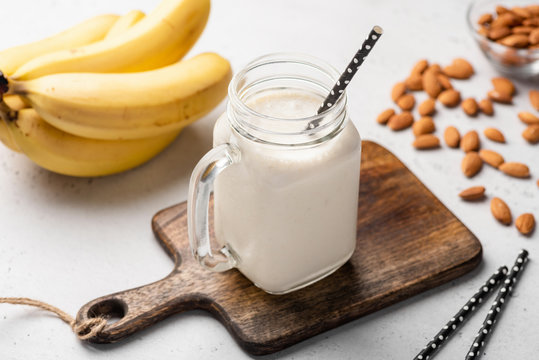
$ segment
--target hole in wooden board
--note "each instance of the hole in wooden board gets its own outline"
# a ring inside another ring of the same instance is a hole
[[[126,304],[122,301],[118,299],[108,299],[93,305],[88,311],[88,318],[104,317],[109,325],[114,323],[120,320],[125,316],[127,308]]]

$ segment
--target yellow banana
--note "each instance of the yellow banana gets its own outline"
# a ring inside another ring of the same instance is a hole
[[[33,109],[23,109],[17,113],[16,118],[9,119],[3,112],[4,124],[8,128],[13,139],[23,153],[38,165],[49,170],[60,174],[83,177],[103,176],[120,172],[133,168],[146,162],[159,153],[173,141],[181,130],[178,130],[156,137],[133,140],[113,141],[87,139],[68,134],[53,127],[41,119]]]
[[[106,14],[93,17],[66,30],[50,37],[41,40],[0,51],[0,70],[5,75],[11,75],[22,65],[30,60],[44,54],[64,49],[81,46],[101,40],[105,37],[111,28],[120,18],[118,15]],[[7,132],[6,126],[2,123],[0,126],[0,139],[5,145],[13,150],[18,151],[18,149]],[[4,101],[14,110],[19,110],[26,107],[19,97],[13,95],[11,96],[5,96]]]
[[[139,10],[131,10],[126,14],[120,17],[116,22],[110,29],[106,35],[104,39],[109,39],[119,35],[123,33],[145,17],[145,13]]]
[[[62,32],[45,39],[27,44],[18,46],[4,50],[0,52],[0,71],[7,75],[11,75],[21,66],[31,60],[42,55],[60,50],[68,49],[92,43],[103,39],[113,25],[120,17],[116,15],[100,15],[89,19]]]
[[[0,140],[5,146],[14,151],[19,152],[20,152],[20,150],[14,141],[11,135],[5,122],[0,119]]]
[[[78,73],[56,74],[26,81],[10,81],[8,85],[9,92],[19,95],[27,102],[50,124],[66,132],[83,137],[108,140],[141,138],[165,133],[182,128],[204,115],[220,103],[227,93],[227,87],[231,77],[231,69],[228,61],[215,53],[205,53],[157,70],[135,73],[112,74]]]
[[[33,79],[41,76],[58,73],[79,72],[113,73],[120,72],[132,72],[150,70],[171,64],[182,58],[194,44],[203,30],[209,16],[210,0],[162,0],[158,7],[139,22],[120,35],[103,41],[74,49],[61,51],[41,56],[30,61],[21,67],[13,74],[12,78],[22,80]]]

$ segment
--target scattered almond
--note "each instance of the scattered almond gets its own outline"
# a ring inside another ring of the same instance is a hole
[[[395,115],[395,111],[393,109],[389,108],[388,108],[378,115],[377,119],[376,119],[379,124],[386,124],[390,118],[391,117],[394,115]]]
[[[495,196],[491,201],[490,206],[491,212],[495,219],[501,223],[505,225],[511,224],[512,218],[511,212],[509,208],[505,202],[501,199]]]
[[[480,101],[478,105],[481,111],[482,112],[486,115],[491,116],[494,114],[493,104],[492,104],[491,100],[487,99],[484,99]]]
[[[474,98],[466,98],[461,104],[461,106],[464,112],[469,116],[475,116],[478,112],[479,108],[478,104]]]
[[[467,132],[462,138],[462,139],[460,143],[460,148],[466,153],[479,150],[480,144],[480,142],[478,134],[475,130],[474,130]]]
[[[422,79],[422,75],[419,73],[412,73],[405,81],[406,88],[411,91],[419,91],[423,90]]]
[[[519,119],[524,123],[528,125],[530,125],[539,124],[539,117],[536,116],[530,112],[520,112],[518,115]]]
[[[534,29],[533,27],[525,26],[517,26],[512,28],[512,32],[515,34],[522,34],[529,35]]]
[[[512,7],[511,10],[512,13],[522,18],[526,19],[531,17],[531,15],[530,11],[525,8],[519,7]]]
[[[424,91],[432,98],[436,98],[440,93],[442,91],[442,87],[437,77],[437,72],[431,67],[425,71],[422,77],[423,87]]]
[[[513,96],[515,92],[515,87],[511,80],[508,79],[504,77],[496,77],[491,80],[492,83],[494,87],[494,90],[498,91],[500,93],[506,94],[510,96]]]
[[[391,97],[394,102],[396,102],[401,96],[405,94],[406,90],[406,86],[404,82],[397,82],[393,87],[391,93]]]
[[[429,98],[424,101],[418,106],[418,111],[421,116],[432,115],[435,111],[435,102],[433,99]]]
[[[423,60],[419,60],[414,66],[411,71],[411,74],[423,74],[423,72],[427,69],[429,65],[427,60],[425,59],[421,59]]]
[[[420,136],[420,135],[433,133],[435,130],[435,125],[431,117],[429,116],[425,116],[416,121],[413,125],[413,132],[416,137]]]
[[[492,90],[487,93],[489,99],[496,102],[506,104],[511,104],[512,102],[512,98],[511,96],[504,93],[501,93],[495,90]]]
[[[450,126],[445,129],[444,134],[444,139],[447,145],[452,148],[456,148],[459,146],[460,140],[460,134],[458,130],[453,126]]]
[[[466,60],[461,58],[457,58],[453,60],[451,65],[444,67],[443,72],[448,76],[452,78],[459,79],[468,79],[474,74],[474,70],[471,64]]]
[[[526,128],[522,134],[523,138],[529,142],[530,143],[534,144],[539,142],[539,125],[531,125]]]
[[[397,99],[397,104],[402,110],[407,111],[412,110],[415,104],[415,99],[413,95],[411,94],[405,94],[403,95]]]
[[[458,194],[464,200],[471,201],[478,200],[484,198],[485,191],[485,187],[481,186],[475,186],[464,190]]]
[[[507,175],[514,177],[521,178],[526,178],[530,176],[530,174],[528,166],[522,163],[516,162],[506,162],[502,164],[501,164],[498,168]]]
[[[413,115],[409,112],[406,111],[399,114],[394,115],[390,117],[387,124],[392,130],[397,131],[405,129],[411,126],[414,120]]]
[[[529,95],[529,99],[532,106],[538,111],[539,111],[539,90],[530,90]]]
[[[460,101],[460,92],[457,91],[453,89],[447,89],[449,90],[445,90],[439,94],[438,99],[441,103],[447,107],[454,107],[458,105]]]
[[[453,87],[448,76],[447,76],[444,74],[440,73],[436,75],[439,82],[443,89],[452,89]]]
[[[472,151],[467,153],[464,157],[461,163],[461,168],[464,175],[468,177],[472,177],[478,173],[481,170],[483,162],[477,153]]]
[[[416,149],[431,149],[439,147],[440,143],[439,139],[435,135],[429,134],[423,134],[421,135],[420,135],[414,140],[413,145]]]
[[[483,162],[484,162],[495,168],[497,168],[502,164],[504,163],[504,159],[499,153],[495,152],[495,151],[482,149],[481,151],[480,149],[479,155]]]
[[[495,12],[499,15],[500,15],[504,13],[509,12],[509,9],[505,8],[504,6],[498,5],[497,4]]]
[[[495,128],[489,127],[491,128],[486,128],[483,133],[489,140],[494,141],[500,143],[505,143],[505,138],[502,132],[499,130]]]
[[[521,215],[515,220],[515,225],[519,232],[525,235],[532,233],[535,227],[535,219],[532,213],[525,213]]]

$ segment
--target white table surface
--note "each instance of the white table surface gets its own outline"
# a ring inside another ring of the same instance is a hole
[[[509,142],[502,146],[481,138],[485,146],[499,151],[508,159],[528,163],[534,180],[520,180],[507,177],[487,166],[474,179],[466,179],[460,171],[461,151],[446,148],[422,153],[411,148],[412,132],[394,133],[374,122],[378,112],[392,105],[389,95],[392,84],[404,78],[414,63],[422,57],[447,65],[453,57],[464,56],[474,64],[477,74],[469,81],[453,82],[464,96],[482,97],[491,86],[490,80],[495,74],[468,33],[465,21],[466,1],[404,1],[214,0],[209,24],[191,54],[213,50],[230,59],[236,71],[252,58],[269,52],[292,51],[311,53],[343,69],[373,24],[384,26],[385,34],[349,88],[350,112],[363,138],[375,140],[395,153],[481,241],[484,251],[483,262],[476,270],[457,280],[303,342],[266,358],[303,359],[411,359],[500,264],[511,264],[520,248],[528,248],[532,258],[485,350],[484,359],[532,359],[539,353],[538,265],[539,231],[529,238],[519,235],[514,226],[502,227],[491,217],[488,201],[468,205],[456,196],[461,189],[478,184],[486,185],[489,198],[497,195],[506,200],[515,215],[532,211],[539,218],[539,147],[527,144],[520,135],[524,128],[515,115],[519,110],[530,109],[526,91],[534,84],[519,83],[515,106],[495,105],[496,117],[469,119],[458,109],[441,109],[435,117],[438,136],[451,123],[463,131],[494,126],[503,130]],[[135,170],[120,175],[94,179],[80,179],[57,175],[39,168],[22,156],[0,147],[0,296],[22,296],[44,300],[74,315],[82,304],[99,296],[149,283],[165,276],[170,271],[172,263],[154,239],[149,222],[155,212],[186,199],[189,175],[197,160],[210,148],[212,124],[223,109],[223,105],[183,132],[179,139],[153,161]],[[80,342],[63,322],[43,311],[23,306],[0,305],[0,359],[239,359],[248,358],[218,321],[201,311],[176,315],[118,344],[94,346]],[[2,1],[0,49],[49,35],[95,14],[110,12],[124,13],[135,7],[149,12],[159,0],[41,0]],[[463,358],[487,311],[489,300],[437,355],[439,360]]]

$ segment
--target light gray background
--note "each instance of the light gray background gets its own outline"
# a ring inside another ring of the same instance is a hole
[[[230,59],[236,71],[254,57],[274,51],[295,51],[311,53],[343,69],[372,26],[378,24],[384,27],[385,34],[349,88],[350,112],[363,138],[376,140],[395,153],[480,239],[484,248],[484,260],[477,270],[453,282],[316,337],[267,358],[304,359],[411,359],[499,265],[512,263],[520,247],[529,249],[533,261],[539,254],[538,231],[530,238],[520,236],[514,227],[503,227],[492,219],[488,202],[465,204],[456,196],[461,189],[478,184],[486,185],[489,197],[496,195],[505,199],[515,214],[532,211],[539,218],[539,189],[535,183],[539,175],[539,147],[526,144],[520,135],[524,128],[515,115],[519,110],[530,109],[526,93],[531,85],[518,83],[519,93],[512,107],[495,105],[496,117],[469,119],[458,109],[441,109],[435,118],[438,136],[451,123],[463,131],[494,126],[503,130],[509,142],[505,146],[482,139],[484,146],[501,152],[507,160],[520,160],[530,165],[534,180],[514,180],[486,166],[479,175],[469,181],[460,172],[461,151],[446,149],[420,153],[410,146],[413,136],[410,130],[397,134],[375,123],[376,115],[391,104],[389,95],[392,84],[404,78],[414,63],[422,57],[447,65],[453,57],[464,56],[474,64],[477,74],[469,81],[454,81],[463,96],[483,96],[490,87],[490,78],[495,74],[474,43],[466,27],[465,12],[468,1],[402,1],[214,0],[209,24],[191,54],[213,50]],[[82,304],[99,296],[151,282],[167,275],[172,263],[153,238],[149,220],[158,210],[186,199],[189,175],[197,160],[211,147],[211,128],[224,105],[184,131],[174,144],[145,166],[123,174],[99,179],[78,179],[57,175],[40,169],[24,157],[0,146],[0,296],[23,296],[44,300],[74,315]],[[175,316],[116,345],[94,346],[79,342],[65,323],[42,311],[22,306],[0,305],[0,359],[141,359],[156,358],[237,359],[248,358],[219,322],[203,312],[193,312]],[[159,0],[42,0],[2,1],[0,48],[5,48],[57,32],[94,14],[109,12],[124,13],[135,7],[149,12]],[[539,353],[537,262],[531,261],[486,349],[485,359],[530,359]],[[438,360],[463,358],[487,310],[485,305],[438,355]]]

